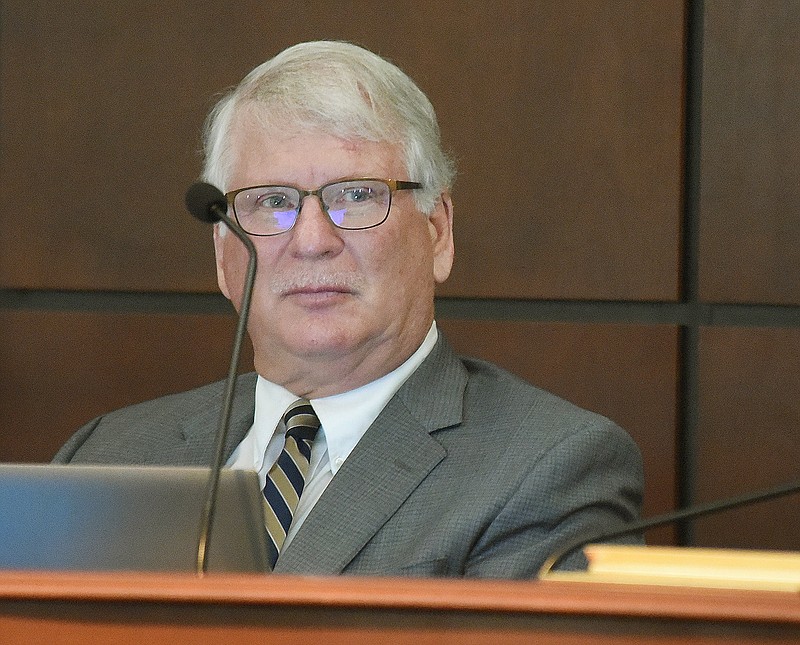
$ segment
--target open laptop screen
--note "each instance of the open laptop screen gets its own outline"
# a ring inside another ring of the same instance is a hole
[[[208,468],[8,464],[0,464],[0,569],[81,570],[195,571],[199,530],[209,473]],[[262,497],[255,472],[223,469],[217,496],[217,507],[209,547],[208,572],[268,572]]]

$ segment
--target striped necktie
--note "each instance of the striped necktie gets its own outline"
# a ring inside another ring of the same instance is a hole
[[[264,490],[265,503],[265,522],[269,538],[268,547],[273,568],[288,531],[308,474],[312,443],[320,426],[320,422],[307,399],[297,399],[287,410],[283,418],[287,429],[285,445],[275,464],[268,473]]]

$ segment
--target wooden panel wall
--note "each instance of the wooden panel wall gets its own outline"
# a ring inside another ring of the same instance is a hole
[[[47,461],[75,428],[103,412],[165,394],[183,391],[226,377],[235,320],[230,315],[193,314],[133,313],[98,311],[20,310],[0,310],[0,362],[4,376],[0,383],[0,417],[6,427],[0,437],[0,453],[3,461]],[[252,349],[248,345],[243,352],[242,367],[252,369]]]
[[[702,383],[700,405],[703,420],[697,446],[698,464],[697,494],[700,499],[709,500],[755,490],[771,488],[779,482],[797,480],[800,461],[800,405],[797,400],[800,389],[800,330],[796,328],[709,328],[702,329],[700,362]],[[762,548],[800,548],[800,526],[797,495],[726,513],[697,523],[696,537],[702,544],[739,547],[758,546]]]
[[[628,299],[676,299],[677,275],[682,10],[676,5],[665,13],[634,3],[507,2],[499,22],[494,5],[476,2],[423,6],[417,2],[271,2],[203,3],[200,12],[193,5],[142,0],[101,5],[83,0],[66,7],[55,1],[5,0],[2,81],[2,148],[11,163],[3,164],[3,186],[16,205],[0,247],[0,285],[38,289],[213,290],[211,252],[205,232],[183,215],[182,192],[198,171],[199,131],[214,94],[235,83],[252,67],[295,41],[334,37],[361,43],[399,63],[422,86],[438,109],[446,143],[454,150],[460,166],[457,241],[462,258],[443,294],[469,296]],[[332,15],[364,18],[332,20]]]
[[[436,300],[441,327],[460,351],[492,359],[533,382],[617,420],[633,434],[646,456],[647,516],[692,500],[726,494],[706,456],[727,453],[717,421],[730,383],[717,377],[733,369],[740,382],[757,382],[763,372],[727,359],[754,334],[779,354],[796,343],[775,327],[797,327],[797,283],[787,277],[797,265],[796,141],[797,11],[779,2],[700,2],[617,0],[501,0],[495,3],[342,0],[167,3],[145,0],[116,3],[0,0],[0,218],[0,415],[6,427],[0,440],[0,461],[46,461],[77,426],[108,409],[217,379],[225,374],[234,320],[215,285],[210,232],[183,213],[183,192],[199,171],[199,128],[216,95],[269,56],[297,41],[328,38],[356,41],[395,61],[417,81],[437,107],[445,141],[457,159],[455,272]],[[752,436],[797,419],[791,388],[774,388],[772,397],[757,401],[777,412],[753,419]],[[727,542],[735,527],[722,523],[709,532],[698,527],[694,540]],[[748,487],[761,467],[742,459],[739,485]],[[754,304],[734,322],[724,322],[729,302]],[[655,542],[674,542],[674,532],[654,533]],[[777,546],[800,548],[793,536]],[[766,331],[751,329],[751,312]]]
[[[695,439],[695,500],[705,501],[771,486],[800,478],[800,390],[798,316],[800,301],[800,55],[797,44],[800,39],[800,3],[779,1],[706,1],[702,69],[702,160],[699,187],[699,292],[701,301],[724,311],[724,303],[738,303],[743,314],[739,325],[720,326],[707,319],[699,335],[698,406],[699,419]],[[797,496],[704,520],[696,526],[695,540],[708,545],[800,549],[800,518]]]
[[[753,2],[716,0],[707,4],[703,65],[703,120],[700,243],[700,288],[704,301],[800,305],[800,214],[797,209],[800,202],[800,101],[800,3],[777,0]]]

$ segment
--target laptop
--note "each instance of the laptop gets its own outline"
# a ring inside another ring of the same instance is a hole
[[[111,570],[195,572],[202,511],[205,503],[209,468],[73,465],[0,464],[0,569],[31,570],[75,570],[90,571]],[[218,490],[216,511],[209,544],[207,572],[269,572],[263,514],[263,499],[255,472],[223,469]]]

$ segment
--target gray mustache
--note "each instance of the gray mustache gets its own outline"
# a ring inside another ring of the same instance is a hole
[[[364,280],[360,275],[348,272],[331,272],[310,271],[285,276],[272,276],[269,286],[272,292],[278,294],[301,289],[328,287],[353,291],[359,291],[363,288]]]

